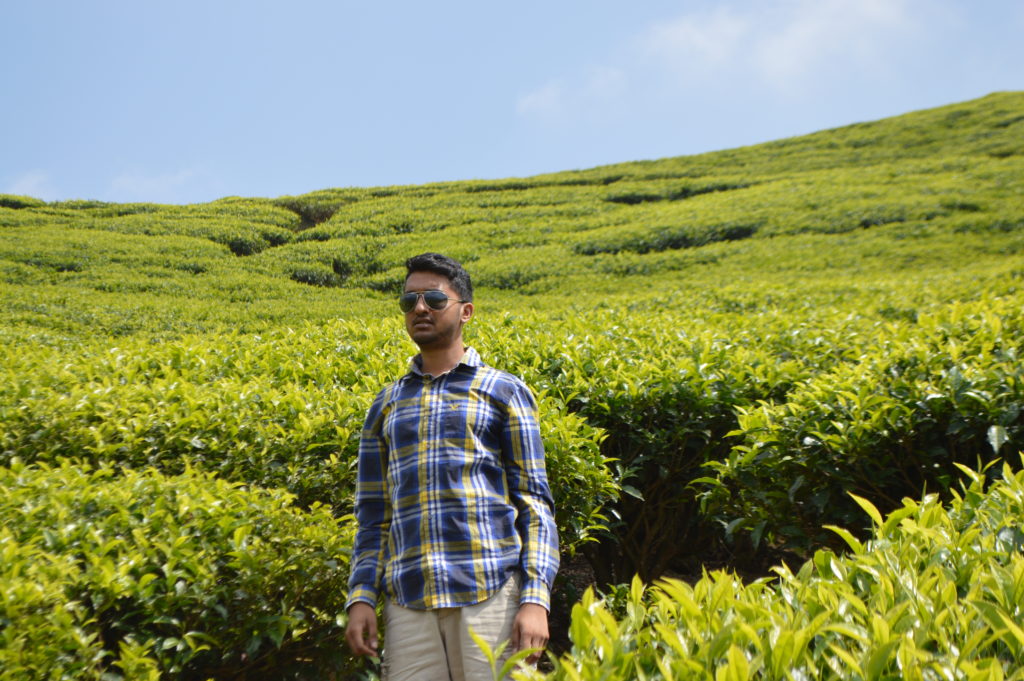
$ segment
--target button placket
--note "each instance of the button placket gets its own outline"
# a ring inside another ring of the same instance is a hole
[[[440,401],[441,409],[432,409],[428,417],[428,433],[431,443],[439,443],[444,435],[444,387],[447,376],[443,375],[437,377],[428,378],[427,388],[429,393],[428,400],[432,405]],[[431,447],[431,454],[427,464],[427,483],[428,489],[435,489],[440,463],[440,447]]]

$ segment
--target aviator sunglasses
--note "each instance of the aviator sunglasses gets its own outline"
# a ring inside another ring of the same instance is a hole
[[[453,300],[459,303],[465,303],[470,301],[453,298],[449,298],[443,291],[437,290],[428,290],[416,292],[406,292],[399,297],[399,306],[404,313],[410,312],[416,305],[420,296],[422,296],[426,305],[433,310],[443,310],[447,305],[449,300]]]

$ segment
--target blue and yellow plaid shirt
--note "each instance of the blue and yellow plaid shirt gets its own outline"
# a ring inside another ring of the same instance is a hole
[[[382,587],[394,602],[414,610],[464,606],[487,600],[517,571],[522,577],[521,603],[538,603],[550,609],[550,589],[559,565],[559,551],[535,401],[527,386],[516,376],[485,366],[475,350],[468,347],[459,365],[437,378],[424,375],[416,357],[406,375],[383,389],[369,409],[360,441],[356,503],[357,531],[350,580],[348,605],[360,600],[375,606]]]

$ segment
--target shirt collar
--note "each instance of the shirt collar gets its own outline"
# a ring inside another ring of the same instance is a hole
[[[452,370],[456,369],[462,365],[469,367],[476,367],[485,366],[477,351],[473,347],[465,346],[464,354],[456,366]],[[409,367],[409,373],[421,376],[424,375],[422,369],[422,358],[420,353],[410,358]]]

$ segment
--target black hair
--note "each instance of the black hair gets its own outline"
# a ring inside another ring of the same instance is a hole
[[[464,301],[472,301],[473,293],[471,280],[469,275],[459,262],[447,256],[435,253],[424,253],[408,258],[405,264],[407,270],[406,281],[412,273],[420,271],[428,271],[446,277],[455,293]]]

